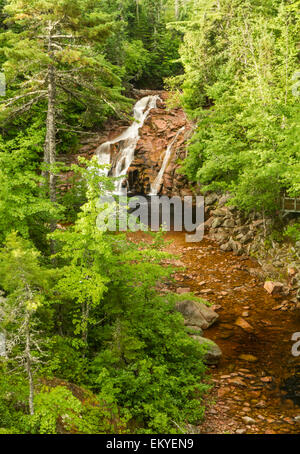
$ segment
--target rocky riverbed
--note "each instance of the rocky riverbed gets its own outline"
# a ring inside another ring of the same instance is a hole
[[[168,251],[179,255],[173,264],[186,266],[185,270],[178,270],[175,275],[177,285],[171,290],[192,291],[210,301],[219,316],[217,321],[205,331],[205,336],[218,344],[223,354],[218,366],[211,366],[212,378],[215,386],[207,399],[207,407],[205,423],[196,429],[202,433],[300,433],[299,383],[297,379],[297,371],[300,365],[300,359],[292,355],[292,334],[300,330],[300,311],[278,311],[273,308],[288,301],[290,297],[279,294],[270,295],[264,288],[263,282],[253,273],[254,269],[260,272],[260,267],[256,261],[245,255],[236,256],[232,251],[225,252],[221,250],[218,245],[206,236],[202,242],[195,246],[185,242],[184,233],[167,233],[167,238],[174,242],[167,247]],[[293,390],[285,388],[286,380],[296,379]]]

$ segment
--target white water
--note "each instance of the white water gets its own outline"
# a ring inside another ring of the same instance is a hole
[[[165,154],[162,166],[155,180],[151,186],[151,190],[150,195],[157,195],[160,189],[165,171],[168,164],[169,160],[170,159],[173,146],[177,140],[177,139],[179,135],[185,128],[186,127],[182,127],[177,133],[174,138],[168,146],[166,151]]]
[[[131,126],[124,131],[121,135],[112,141],[107,142],[103,144],[97,149],[97,153],[99,164],[104,165],[109,165],[111,162],[111,145],[121,142],[120,146],[120,150],[117,157],[116,165],[113,172],[113,177],[119,177],[123,175],[126,177],[127,172],[134,158],[134,154],[139,138],[139,130],[143,125],[151,110],[156,107],[159,96],[155,95],[156,96],[148,96],[141,99],[135,104],[133,112],[134,117],[134,121]],[[115,182],[115,194],[122,194],[122,179]],[[106,175],[108,175],[109,167],[102,172]]]

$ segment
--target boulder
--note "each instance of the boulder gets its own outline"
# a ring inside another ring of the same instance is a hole
[[[214,229],[220,227],[222,225],[222,221],[223,222],[221,217],[216,217],[213,221],[211,225],[212,228]]]
[[[196,335],[191,337],[200,343],[199,344],[204,346],[205,351],[204,362],[208,365],[214,365],[218,364],[222,356],[222,352],[220,348],[216,343],[209,339],[208,339]]]
[[[249,268],[248,271],[250,274],[252,276],[259,279],[259,280],[263,281],[265,277],[265,274],[261,269],[257,268]]]
[[[230,237],[230,236],[227,232],[223,231],[224,232],[219,232],[215,235],[215,239],[217,242],[222,244],[223,243],[228,241]]]
[[[219,217],[224,217],[228,215],[228,209],[224,208],[218,208],[214,210],[210,213],[214,216]]]
[[[235,231],[237,233],[241,234],[242,236],[248,233],[249,231],[249,227],[247,225],[244,225],[237,227]]]
[[[199,327],[198,326],[186,325],[186,330],[187,328],[188,334],[190,334],[196,336],[202,336],[203,332],[203,330]]]
[[[249,232],[241,238],[240,241],[242,244],[246,244],[250,242],[253,238],[253,236],[251,232]]]
[[[233,250],[231,242],[230,241],[226,243],[222,245],[221,245],[220,249],[225,252],[229,252]]]
[[[264,285],[264,289],[270,294],[279,294],[283,291],[283,287],[284,287],[282,283],[278,282],[266,281]]]
[[[211,217],[205,221],[204,225],[206,230],[209,230],[211,228],[213,221],[214,223],[214,219],[215,218]]]
[[[185,320],[185,324],[191,326],[196,326],[202,329],[206,329],[216,322],[218,318],[218,314],[209,307],[202,303],[197,302],[189,300],[185,300],[181,301],[178,301],[176,305],[176,310],[182,314]]]
[[[233,219],[226,219],[223,224],[225,226],[223,227],[229,228],[233,228],[235,227],[235,223]]]
[[[245,251],[242,246],[241,243],[240,243],[236,241],[237,242],[233,242],[232,245],[234,253],[239,256],[244,254],[245,252]]]
[[[213,205],[218,199],[218,198],[217,194],[213,193],[205,197],[205,205],[208,206]]]
[[[243,361],[250,362],[257,362],[258,360],[258,358],[253,355],[249,354],[242,354],[238,357]]]

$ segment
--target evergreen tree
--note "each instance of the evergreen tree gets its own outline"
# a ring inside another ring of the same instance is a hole
[[[296,194],[299,155],[299,151],[289,145],[299,137],[299,125],[294,121],[299,112],[299,99],[292,94],[293,75],[297,71],[299,24],[296,11],[300,2],[294,1],[287,3],[278,1],[260,2],[242,2],[238,0],[203,1],[194,0],[194,16],[186,23],[173,25],[184,32],[184,42],[180,51],[186,74],[173,80],[173,86],[179,83],[183,90],[182,101],[192,117],[198,121],[198,129],[192,140],[190,151],[184,165],[185,171],[189,178],[200,183],[203,190],[229,190],[235,194],[233,202],[247,211],[256,210],[263,212],[273,213],[280,208],[280,195],[283,190]]]
[[[10,0],[3,10],[9,16],[6,22],[16,26],[0,36],[4,44],[4,52],[7,60],[4,65],[8,83],[13,91],[13,96],[2,103],[2,116],[13,118],[25,113],[42,100],[46,100],[47,107],[46,130],[44,149],[44,162],[50,165],[49,179],[50,197],[51,201],[56,201],[55,174],[54,165],[56,161],[56,137],[59,121],[58,114],[62,104],[68,99],[75,101],[81,106],[87,118],[96,114],[106,115],[113,112],[120,113],[126,104],[126,99],[120,95],[121,83],[116,71],[105,59],[101,47],[111,32],[113,25],[108,15],[102,13],[96,1],[84,0],[68,0],[52,1],[32,0],[28,1]]]

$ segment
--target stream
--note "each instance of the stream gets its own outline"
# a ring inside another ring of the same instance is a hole
[[[217,323],[205,331],[205,337],[212,339],[220,346],[223,356],[219,365],[211,369],[212,378],[215,385],[209,399],[205,422],[198,430],[203,433],[299,433],[300,419],[299,357],[292,356],[292,333],[299,331],[299,317],[295,312],[272,310],[286,298],[270,296],[263,288],[263,283],[249,273],[249,268],[260,267],[255,261],[247,257],[239,257],[229,252],[222,252],[217,244],[205,237],[202,242],[192,246],[185,242],[185,234],[180,232],[169,232],[165,240],[173,240],[166,250],[177,255],[187,269],[175,273],[176,286],[190,289],[213,304],[220,317]],[[242,317],[254,328],[249,332],[234,324],[238,317]],[[244,418],[252,418],[248,424]],[[209,403],[215,400],[215,406]]]

